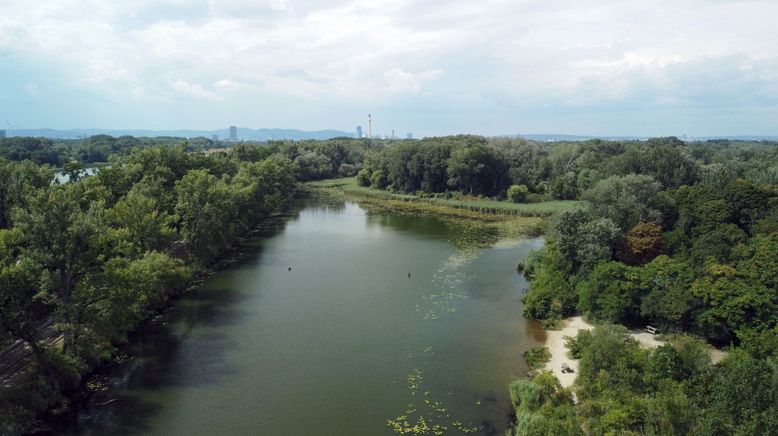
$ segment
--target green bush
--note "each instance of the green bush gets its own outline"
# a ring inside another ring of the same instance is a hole
[[[388,183],[387,178],[383,171],[377,170],[372,173],[371,178],[371,187],[378,189],[385,189]]]
[[[526,185],[512,185],[507,191],[507,196],[509,200],[515,203],[522,203],[526,201],[529,194],[529,190]]]
[[[356,176],[356,181],[359,186],[368,187],[371,185],[371,172],[368,168],[364,168],[359,171]]]
[[[582,356],[585,349],[591,344],[592,340],[592,333],[588,330],[580,329],[575,337],[566,337],[566,346],[569,350],[568,353],[571,358],[576,359],[580,359]]]
[[[523,355],[530,369],[537,369],[543,367],[547,363],[548,363],[551,357],[551,354],[547,347],[535,347],[531,349],[524,352]]]

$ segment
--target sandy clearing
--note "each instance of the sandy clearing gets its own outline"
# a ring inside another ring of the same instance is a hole
[[[548,330],[546,333],[546,341],[545,346],[550,350],[551,358],[544,368],[552,372],[560,381],[563,387],[569,387],[573,385],[579,368],[578,364],[578,360],[567,357],[567,349],[565,343],[565,337],[573,337],[577,335],[579,330],[591,330],[595,327],[584,321],[582,317],[576,316],[562,321],[562,328],[559,330]],[[561,368],[563,363],[568,364],[570,368],[574,370],[574,373],[562,373]]]
[[[579,369],[579,360],[568,357],[565,341],[565,337],[573,337],[577,335],[579,330],[591,330],[595,327],[588,323],[580,316],[563,319],[561,330],[547,330],[545,346],[550,350],[551,357],[544,369],[552,372],[560,381],[562,387],[569,387],[573,385]],[[631,336],[637,340],[644,349],[656,348],[667,343],[657,339],[656,335],[646,332],[632,331]],[[709,347],[712,363],[717,364],[728,354],[724,351]],[[576,372],[570,373],[562,373],[561,367],[565,363]]]
[[[656,348],[666,343],[665,341],[661,341],[656,339],[656,335],[646,332],[631,332],[631,336],[638,341],[643,348]]]

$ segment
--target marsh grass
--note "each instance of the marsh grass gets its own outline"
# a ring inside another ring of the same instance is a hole
[[[411,203],[422,203],[484,214],[529,217],[547,217],[580,206],[582,202],[576,201],[551,201],[536,203],[517,203],[487,199],[474,198],[470,199],[439,198],[408,194],[401,194],[383,190],[364,187],[357,185],[355,177],[349,178],[329,179],[308,183],[313,187],[337,189],[354,196],[385,200],[392,200]]]
[[[446,221],[454,230],[451,234],[451,242],[456,246],[463,249],[478,248],[487,248],[502,240],[519,240],[529,237],[541,236],[544,232],[545,218],[551,215],[553,210],[563,210],[572,206],[577,202],[552,202],[557,205],[548,205],[546,209],[538,208],[545,203],[535,204],[517,204],[487,200],[463,201],[421,197],[405,194],[397,194],[386,191],[357,186],[354,178],[341,178],[307,183],[304,188],[316,196],[329,195],[342,201],[348,198],[356,201],[369,213],[389,213],[412,216],[430,216]],[[526,212],[525,207],[536,207],[536,211]],[[487,206],[493,203],[500,204],[500,208]],[[467,202],[469,207],[461,206]],[[508,212],[511,208],[516,209]]]

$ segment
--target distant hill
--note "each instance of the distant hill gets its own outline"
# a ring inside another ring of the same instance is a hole
[[[596,136],[580,135],[552,134],[520,134],[518,135],[500,135],[497,137],[522,138],[542,142],[569,141],[583,141],[595,139],[612,140],[645,140],[651,138],[647,136],[629,136],[607,135]],[[728,136],[714,136],[686,137],[685,141],[702,141],[722,139],[726,140],[749,141],[774,141],[778,140],[778,136],[740,135],[732,135]],[[679,136],[679,140],[684,138]]]
[[[630,136],[595,136],[577,135],[555,134],[523,134],[521,135],[512,135],[515,137],[521,137],[529,140],[545,142],[550,141],[582,141],[595,139],[614,140],[642,140],[647,139],[646,137]]]
[[[45,137],[55,139],[77,139],[102,134],[114,136],[159,137],[164,136],[189,138],[196,137],[203,137],[210,138],[214,135],[218,135],[219,139],[226,140],[229,136],[229,130],[225,128],[216,130],[126,130],[104,129],[72,129],[68,130],[46,129],[13,129],[13,136]],[[259,129],[253,129],[238,127],[238,139],[259,141],[289,139],[297,140],[310,139],[328,139],[341,136],[354,137],[357,133],[334,130],[306,131],[294,129],[265,128]]]
[[[188,138],[201,137],[210,138],[217,134],[220,140],[227,140],[229,136],[229,128],[213,130],[155,130],[133,129],[124,130],[114,129],[75,129],[63,130],[42,128],[40,129],[13,129],[13,136],[45,137],[55,139],[78,139],[101,134],[111,135],[115,137],[127,135],[138,137],[175,137]],[[318,139],[328,139],[338,137],[356,137],[356,132],[349,132],[329,129],[325,130],[309,131],[294,129],[268,128],[255,129],[238,127],[238,140],[260,141],[290,139],[295,140]],[[592,136],[588,135],[550,134],[506,134],[493,137],[521,138],[541,142],[570,141],[583,141],[595,139],[612,140],[647,140],[649,136],[631,136],[609,135]],[[728,136],[710,136],[686,137],[686,141],[701,141],[721,139],[747,141],[778,141],[778,136],[742,135],[732,135]]]

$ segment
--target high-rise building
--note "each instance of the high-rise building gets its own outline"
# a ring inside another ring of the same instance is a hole
[[[4,129],[0,129],[0,138],[6,138],[6,130]]]
[[[411,133],[407,133],[406,135],[406,139],[411,140],[413,139],[413,134]]]
[[[219,139],[219,138],[218,134],[213,134],[211,139],[213,140],[211,141],[218,141]]]
[[[363,137],[362,126],[356,126],[356,136],[357,138],[361,138]]]
[[[238,139],[238,135],[237,126],[230,126],[229,129],[229,140],[232,141],[237,141]]]

